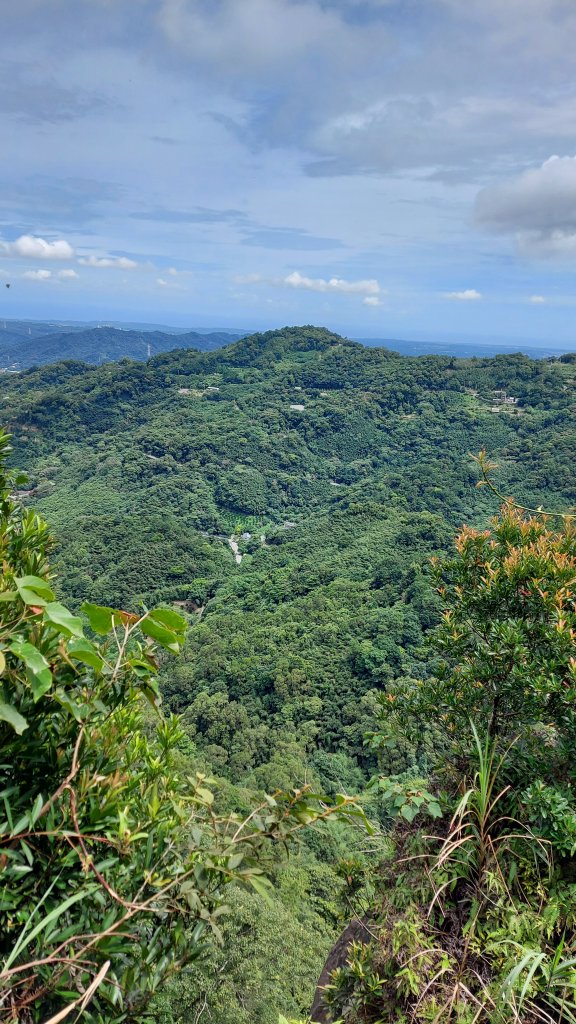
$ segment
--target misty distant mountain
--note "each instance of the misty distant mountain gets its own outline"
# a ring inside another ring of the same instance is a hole
[[[0,352],[4,352],[6,346],[13,342],[17,343],[30,339],[60,332],[74,332],[85,329],[89,326],[97,326],[85,324],[65,324],[61,322],[51,321],[5,320],[0,318]]]
[[[0,320],[0,369],[21,370],[40,365],[71,359],[97,365],[122,359],[145,360],[151,356],[177,348],[192,348],[202,351],[212,351],[232,343],[241,337],[240,333],[221,331],[204,334],[192,331],[177,334],[152,330],[126,330],[108,326],[88,327],[80,326],[54,332],[55,324],[30,323],[14,321],[5,323]]]
[[[355,340],[368,347],[382,347],[401,354],[410,356],[433,355],[446,355],[454,357],[471,358],[492,358],[496,356],[521,352],[533,359],[556,357],[575,347],[564,345],[535,346],[524,344],[520,341],[507,343],[484,341],[440,342],[367,338],[355,338]]]

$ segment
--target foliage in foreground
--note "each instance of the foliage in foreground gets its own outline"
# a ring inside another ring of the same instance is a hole
[[[437,567],[439,589],[449,605],[435,643],[446,659],[438,675],[423,682],[405,681],[383,698],[380,746],[385,754],[405,729],[430,731],[436,713],[437,754],[415,804],[415,781],[407,774],[383,785],[392,793],[398,814],[394,854],[384,866],[380,901],[372,919],[373,942],[351,946],[346,965],[336,971],[326,995],[333,1016],[352,1022],[458,1024],[574,1024],[576,1020],[576,814],[575,782],[576,531],[569,516],[553,529],[546,514],[527,517],[508,503],[487,532],[464,529],[457,540],[457,557]],[[418,811],[429,811],[433,792],[446,814],[433,830]]]
[[[336,809],[304,790],[267,797],[246,816],[216,813],[209,779],[188,776],[183,748],[184,736],[176,718],[164,719],[157,713],[157,646],[177,653],[183,640],[185,621],[171,609],[159,608],[137,614],[89,604],[82,606],[88,626],[55,599],[50,580],[47,527],[35,514],[18,506],[9,495],[15,481],[4,474],[0,482],[0,545],[3,568],[0,596],[0,742],[3,750],[0,771],[0,1021],[56,1023],[72,1014],[97,1022],[137,1019],[151,994],[174,966],[199,957],[209,937],[220,939],[224,889],[231,881],[249,883],[260,893],[267,889],[259,857],[271,842],[285,841],[303,826],[348,808],[346,798],[336,798]],[[7,436],[1,435],[0,456],[3,460],[9,449]],[[154,706],[154,715],[147,714],[145,697]]]

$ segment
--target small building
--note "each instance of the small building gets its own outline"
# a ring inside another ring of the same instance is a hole
[[[493,391],[494,399],[495,404],[504,405],[516,405],[518,401],[518,398],[510,396],[508,396],[506,391],[501,389]]]

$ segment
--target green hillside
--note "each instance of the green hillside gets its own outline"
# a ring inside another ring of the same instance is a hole
[[[526,505],[560,511],[576,504],[573,453],[576,449],[576,365],[572,358],[537,362],[519,354],[486,359],[400,356],[384,349],[369,349],[320,328],[301,327],[253,335],[212,353],[178,349],[141,362],[124,361],[91,368],[72,361],[32,369],[3,380],[3,421],[13,435],[13,463],[29,473],[17,497],[40,511],[54,529],[60,594],[75,609],[84,601],[136,611],[160,602],[186,614],[190,628],[182,657],[162,655],[161,682],[166,708],[182,713],[187,758],[220,778],[228,806],[246,808],[249,794],[309,783],[329,794],[361,791],[374,773],[422,772],[442,745],[432,709],[419,743],[400,722],[393,747],[384,753],[365,737],[374,732],[384,696],[431,685],[439,658],[424,647],[428,633],[440,621],[440,600],[430,580],[430,558],[452,552],[454,535],[464,522],[484,529],[499,503],[488,489],[477,490],[478,467],[471,456],[484,447],[498,464],[497,486]],[[312,833],[291,865],[274,863],[274,908],[238,893],[226,935],[234,945],[251,929],[253,977],[267,977],[269,935],[291,934],[302,956],[286,963],[264,1002],[242,988],[240,961],[211,993],[207,1019],[216,1024],[277,1024],[277,1013],[304,1014],[324,955],[342,923],[369,903],[374,886],[371,867],[382,853],[336,824],[322,841]],[[154,1011],[164,1024],[198,1011],[204,975],[175,983]],[[385,828],[391,820],[384,799],[371,789],[364,799],[370,814]],[[346,1005],[349,979],[344,979],[338,1012]],[[215,950],[212,982],[224,961]],[[315,939],[302,947],[302,929]]]
[[[173,350],[144,363],[124,362],[91,369],[73,362],[36,369],[7,380],[3,398],[6,424],[14,432],[15,459],[30,475],[27,498],[55,528],[67,598],[136,608],[139,602],[177,601],[190,610],[192,624],[186,661],[167,673],[166,694],[178,711],[198,700],[232,703],[251,723],[292,735],[306,723],[305,750],[341,751],[366,767],[362,737],[372,693],[399,672],[419,671],[417,650],[434,617],[435,600],[424,579],[430,555],[448,549],[453,531],[464,521],[483,524],[498,504],[486,492],[475,490],[477,472],[470,455],[484,446],[500,464],[499,483],[522,502],[566,507],[576,501],[576,482],[567,468],[576,445],[573,362],[540,362],[519,355],[467,360],[439,357],[404,358],[385,350],[370,350],[319,328],[305,327],[254,335],[214,353]],[[219,729],[209,723],[209,708],[193,734],[223,770],[247,772],[267,763],[276,740],[255,745],[236,730],[231,750],[222,716]],[[226,538],[238,536],[242,564],[237,564]]]

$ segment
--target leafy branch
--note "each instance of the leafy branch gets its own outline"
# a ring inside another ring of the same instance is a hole
[[[521,504],[514,499],[503,494],[496,486],[491,475],[493,471],[499,468],[498,463],[491,462],[488,458],[486,450],[483,448],[477,456],[471,455],[473,460],[479,467],[481,478],[476,485],[478,487],[486,486],[499,500],[502,504],[514,508],[532,515],[540,515],[560,518],[564,520],[569,520],[576,519],[576,513],[557,512],[546,510],[541,506],[534,508],[527,506]]]

